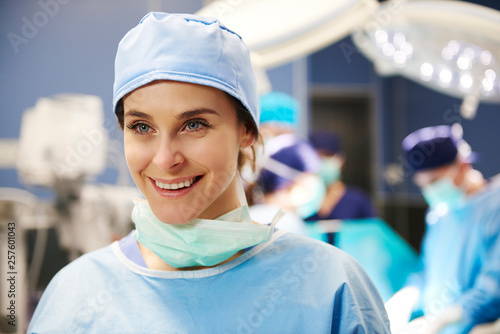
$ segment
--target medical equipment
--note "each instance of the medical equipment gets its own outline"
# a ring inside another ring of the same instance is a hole
[[[20,134],[17,167],[21,180],[26,184],[38,186],[52,187],[60,181],[84,181],[103,172],[106,165],[106,150],[108,137],[103,125],[104,123],[101,98],[94,96],[71,94],[55,96],[51,98],[40,98],[35,106],[27,110],[23,115]]]
[[[123,174],[125,160],[121,153],[117,153],[117,142],[109,140],[103,114],[101,98],[95,96],[76,94],[63,94],[55,96],[40,98],[34,107],[28,109],[23,115],[19,140],[2,140],[2,147],[7,148],[11,155],[3,158],[1,164],[3,168],[16,168],[21,182],[31,191],[14,188],[0,188],[0,214],[3,218],[0,230],[0,239],[4,240],[7,235],[5,222],[15,222],[16,227],[17,295],[17,333],[25,333],[29,313],[29,301],[35,297],[46,249],[49,229],[56,229],[60,249],[67,251],[69,260],[104,246],[127,234],[132,228],[130,217],[133,205],[132,199],[141,196],[136,188],[125,184]],[[118,185],[90,183],[109,166],[119,169]],[[9,301],[3,289],[0,293],[1,317],[5,316]],[[30,230],[36,230],[35,244],[30,248],[26,243],[26,233]],[[53,198],[40,198],[35,195],[37,188],[53,191]],[[7,271],[6,255],[0,259],[1,271]],[[33,253],[28,267],[28,249]]]
[[[500,37],[498,33],[500,25],[500,12],[486,7],[462,1],[412,1],[393,0],[384,2],[373,16],[373,19],[362,23],[352,35],[356,46],[373,62],[378,73],[382,75],[402,75],[423,85],[449,95],[463,99],[460,111],[463,117],[470,119],[474,118],[480,101],[491,103],[500,103],[500,58]]]

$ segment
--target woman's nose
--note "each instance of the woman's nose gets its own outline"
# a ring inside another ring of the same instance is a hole
[[[170,138],[162,138],[157,148],[153,159],[153,163],[158,166],[161,170],[168,171],[174,168],[181,166],[185,160],[180,148],[179,142],[174,139]]]

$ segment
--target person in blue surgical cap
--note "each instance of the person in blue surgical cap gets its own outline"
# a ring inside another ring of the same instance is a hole
[[[292,134],[284,134],[269,140],[266,144],[266,157],[264,157],[256,185],[253,189],[254,197],[260,197],[260,201],[250,207],[251,216],[258,222],[264,222],[269,219],[270,212],[276,212],[279,207],[287,211],[287,218],[278,222],[277,227],[299,234],[308,235],[304,219],[314,214],[319,209],[325,194],[326,189],[320,178],[316,175],[320,167],[320,158],[307,140]],[[257,202],[253,198],[251,202]]]
[[[259,96],[260,118],[260,133],[262,134],[264,141],[283,134],[292,134],[297,132],[301,111],[299,102],[292,96],[282,92],[274,91]]]
[[[461,127],[457,124],[453,126],[437,126],[420,129],[407,136],[403,142],[409,168],[414,171],[413,180],[420,188],[429,208],[426,218],[426,230],[422,246],[422,256],[423,270],[420,277],[412,281],[412,286],[405,288],[393,297],[407,302],[420,300],[419,305],[425,317],[414,320],[414,327],[425,325],[425,333],[468,333],[477,325],[493,322],[500,317],[500,188],[498,184],[488,183],[479,172],[470,165],[474,157],[467,143],[463,140]],[[395,303],[395,307],[401,311],[403,305]],[[392,323],[393,313],[389,311]]]
[[[365,272],[353,258],[329,245],[274,228],[282,213],[269,216],[268,224],[258,224],[251,221],[240,177],[241,167],[252,158],[251,149],[257,139],[259,116],[255,81],[248,50],[240,37],[215,19],[191,15],[151,12],[120,41],[115,61],[114,110],[124,134],[124,150],[130,173],[145,199],[137,201],[131,216],[136,228],[129,236],[102,249],[85,255],[65,267],[52,279],[34,313],[27,333],[389,333],[389,324],[381,298]]]
[[[341,153],[341,145],[339,136],[330,132],[322,131],[313,132],[309,137],[310,141],[318,153],[321,158],[321,165],[319,174],[327,187],[327,191],[323,201],[317,213],[307,218],[308,221],[314,221],[326,219],[358,219],[375,217],[376,213],[369,197],[361,190],[351,186],[346,185],[341,178],[342,169],[344,165],[344,159]],[[331,232],[327,234],[329,244],[334,244],[334,236]]]
[[[258,101],[260,113],[259,122],[259,133],[265,145],[259,145],[256,154],[256,164],[259,168],[268,155],[268,151],[265,147],[268,141],[275,137],[286,134],[297,134],[300,115],[300,106],[297,100],[292,96],[282,92],[272,91],[258,96]],[[250,194],[253,190],[259,176],[259,170],[253,170],[248,166],[242,170],[242,175],[246,192]],[[250,204],[253,204],[250,197]]]

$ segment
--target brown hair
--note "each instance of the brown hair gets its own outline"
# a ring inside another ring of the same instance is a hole
[[[243,165],[249,164],[253,173],[255,172],[256,168],[256,157],[255,148],[262,144],[262,139],[258,131],[257,125],[255,123],[251,114],[241,102],[240,100],[234,97],[227,92],[226,95],[235,109],[238,120],[248,128],[250,129],[255,136],[255,141],[253,145],[246,149],[240,149],[238,157],[238,170],[241,172]]]
[[[255,141],[253,145],[246,149],[240,149],[238,157],[238,169],[240,173],[244,165],[249,164],[253,173],[256,169],[255,160],[255,147],[256,147],[262,144],[262,139],[258,131],[257,125],[256,125],[251,114],[239,100],[228,93],[226,95],[231,103],[235,109],[237,118],[240,122],[249,128],[255,136]],[[124,127],[124,116],[123,97],[117,104],[116,109],[116,113],[117,119],[119,126],[123,131]]]

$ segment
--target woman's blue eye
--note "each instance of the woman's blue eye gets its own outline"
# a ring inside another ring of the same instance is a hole
[[[188,122],[186,126],[188,130],[195,130],[199,129],[202,124],[200,122],[196,122],[192,121],[194,122]]]
[[[139,131],[145,133],[149,131],[150,127],[148,125],[144,124],[139,124],[137,128],[138,128]]]
[[[131,130],[136,134],[141,135],[146,135],[153,131],[152,130],[150,126],[144,123],[137,122],[135,123],[131,123],[127,125],[127,128]]]

